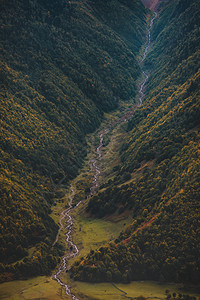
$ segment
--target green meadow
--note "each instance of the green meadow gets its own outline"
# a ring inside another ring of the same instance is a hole
[[[171,294],[175,292],[177,294],[189,294],[190,296],[194,296],[200,299],[200,294],[194,291],[188,289],[179,284],[170,284],[146,281],[144,282],[132,282],[128,284],[117,284],[114,286],[110,283],[102,283],[96,284],[72,281],[66,273],[64,278],[70,285],[74,294],[81,300],[118,300],[130,298],[138,298],[139,300],[141,295],[147,299],[166,299],[166,290],[169,290]],[[29,300],[58,300],[71,299],[70,297],[65,295],[65,292],[56,281],[49,277],[44,276],[22,281],[16,281],[4,283],[0,285],[0,299],[8,300],[22,300],[20,299]],[[122,291],[118,290],[117,288],[121,289]]]
[[[40,276],[32,279],[26,280],[19,280],[0,284],[0,299],[18,300],[25,299],[30,299],[34,300],[39,299],[57,300],[64,299],[71,299],[65,295],[64,290],[62,290],[60,286],[56,281],[49,277],[44,276]]]
[[[183,289],[183,286],[180,284],[171,284],[155,282],[147,281],[142,282],[132,282],[128,284],[116,284],[115,287],[110,283],[104,283],[94,284],[90,283],[76,282],[74,288],[71,290],[78,295],[85,297],[79,299],[98,300],[114,300],[132,298],[136,298],[140,299],[141,295],[147,299],[166,299],[166,290],[168,290],[171,294],[175,292],[177,294],[181,293],[182,294],[188,294],[191,296],[196,296],[197,300],[200,295],[194,291],[188,291],[188,289]],[[117,288],[121,289],[123,291],[119,291]],[[125,293],[121,292],[124,291]]]

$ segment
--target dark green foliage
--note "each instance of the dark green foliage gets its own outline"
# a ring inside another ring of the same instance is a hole
[[[199,32],[198,28],[200,11],[199,1],[184,1],[172,0],[166,2],[165,8],[160,14],[153,31],[153,48],[146,62],[146,67],[152,67],[149,79],[144,103],[137,111],[128,125],[129,136],[121,150],[121,168],[118,172],[118,177],[105,189],[89,200],[88,211],[99,217],[118,211],[120,213],[132,214],[133,222],[119,237],[115,242],[106,246],[102,252],[100,249],[74,265],[72,269],[72,274],[76,280],[102,281],[105,277],[107,281],[150,280],[186,282],[198,283],[200,264],[199,205],[200,191],[199,187],[200,173],[200,135],[199,131],[200,123],[200,87]],[[123,178],[127,172],[132,175],[130,184],[130,176],[125,183]],[[92,271],[94,276],[91,278]]]
[[[61,253],[51,249],[58,228],[50,217],[51,206],[55,204],[55,198],[59,196],[55,187],[61,182],[65,184],[76,175],[86,153],[85,135],[98,127],[103,117],[103,113],[117,107],[119,99],[128,100],[136,95],[136,86],[135,81],[140,71],[139,66],[132,51],[138,52],[143,40],[145,25],[145,11],[139,1],[118,1],[119,9],[111,2],[105,13],[94,1],[70,2],[60,0],[54,1],[4,0],[0,2],[1,16],[1,76],[0,112],[1,118],[0,152],[1,158],[1,170],[0,181],[1,187],[0,250],[0,259],[3,271],[9,274],[8,278],[19,277],[46,273],[55,266]],[[135,33],[135,38],[125,35],[128,14],[134,24],[127,30]],[[123,32],[108,23],[119,19],[118,25],[124,24]],[[1,279],[6,279],[3,274]]]

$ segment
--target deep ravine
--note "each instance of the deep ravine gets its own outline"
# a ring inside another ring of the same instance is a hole
[[[70,296],[74,300],[80,300],[76,296],[72,294],[69,286],[63,282],[61,278],[62,274],[66,272],[67,268],[67,263],[69,259],[75,257],[79,252],[77,246],[73,243],[71,235],[72,229],[74,223],[71,214],[71,212],[79,206],[82,202],[81,200],[76,206],[72,206],[73,199],[75,194],[73,187],[73,185],[70,186],[71,191],[69,199],[69,207],[62,211],[59,222],[60,224],[60,228],[53,244],[53,247],[57,243],[60,232],[64,227],[66,232],[65,237],[66,235],[66,242],[69,243],[69,251],[62,259],[56,274],[53,275],[53,277],[61,286],[65,288],[65,293]],[[92,171],[94,170],[94,176],[92,184],[89,195],[88,194],[87,199],[91,197],[98,189],[99,185],[98,178],[101,173],[101,171],[98,165],[98,161],[101,159],[102,155],[103,139],[105,134],[106,134],[110,131],[107,127],[99,133],[99,141],[100,139],[99,145],[96,149],[96,158],[91,159],[89,163],[90,163]],[[139,85],[138,98],[138,102],[137,106],[141,106],[145,95],[145,85],[148,79],[148,75],[143,69],[142,71],[143,75],[143,79]],[[147,44],[144,50],[142,58],[140,62],[141,66],[144,61],[147,55],[151,42],[151,32],[154,20],[157,18],[157,14],[158,13],[154,12],[154,16],[151,20],[149,27],[148,32]],[[121,124],[125,122],[133,116],[134,112],[134,108],[129,114],[126,110],[123,117],[116,123]],[[65,229],[63,222],[66,224]]]

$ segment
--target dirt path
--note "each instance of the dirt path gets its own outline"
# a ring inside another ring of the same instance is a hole
[[[116,284],[112,283],[111,283],[113,287],[123,293],[122,294],[121,296],[124,298],[131,299],[131,300],[136,299],[138,299],[138,297],[131,297],[127,296],[127,292],[126,292],[118,287]],[[144,299],[159,299],[160,300],[165,299],[167,298],[162,298],[158,297],[160,298],[156,297],[148,297]]]
[[[150,226],[157,218],[161,213],[162,212],[159,212],[152,216],[151,219],[148,221],[144,223],[135,230],[127,239],[123,240],[123,244],[124,242],[126,245],[127,241],[128,243],[129,241],[133,235],[134,235],[139,231],[144,229]]]

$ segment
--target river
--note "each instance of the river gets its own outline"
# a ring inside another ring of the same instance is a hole
[[[69,202],[69,208],[63,211],[60,218],[60,228],[57,235],[56,239],[53,245],[57,242],[60,231],[64,228],[63,221],[67,224],[65,228],[66,234],[66,241],[69,245],[70,250],[62,259],[59,267],[57,272],[53,276],[60,285],[65,288],[65,294],[71,296],[73,300],[80,300],[76,296],[72,294],[69,286],[62,281],[61,275],[66,272],[67,268],[67,261],[71,258],[76,256],[79,252],[78,248],[73,242],[71,238],[71,234],[73,225],[73,220],[71,214],[72,210],[76,209],[80,205],[82,201],[79,202],[76,206],[72,206],[73,199],[74,195],[74,190],[71,184],[71,190]],[[108,127],[99,133],[99,139],[100,141],[98,146],[96,149],[96,158],[93,158],[90,162],[91,167],[94,171],[94,176],[91,188],[90,187],[90,192],[87,198],[91,197],[97,190],[99,185],[98,178],[101,173],[101,171],[98,165],[98,161],[101,159],[102,155],[103,140],[105,133],[106,135],[109,131]],[[138,102],[138,106],[141,106],[145,95],[145,85],[148,79],[148,74],[142,69],[143,78],[139,86],[138,97],[139,95]],[[142,58],[140,62],[141,66],[145,59],[147,55],[151,42],[151,32],[153,23],[157,16],[157,12],[154,12],[154,15],[151,20],[148,30],[148,35],[146,47],[145,47]],[[134,110],[130,113],[127,118],[127,112],[125,112],[126,117],[122,117],[117,123],[124,123],[133,116]]]
[[[59,221],[60,225],[60,228],[56,237],[55,241],[52,246],[54,246],[58,240],[59,235],[61,230],[64,228],[63,221],[67,224],[65,228],[66,234],[65,233],[66,238],[66,242],[69,243],[70,252],[63,256],[60,264],[58,270],[55,275],[53,275],[54,279],[63,287],[65,288],[65,291],[66,295],[70,295],[71,296],[73,300],[79,300],[76,296],[71,293],[70,287],[61,280],[61,275],[66,272],[67,268],[67,261],[71,258],[75,257],[79,252],[78,248],[73,242],[71,238],[71,234],[73,225],[74,223],[71,214],[72,210],[76,209],[81,203],[82,201],[78,202],[75,207],[72,205],[73,199],[75,193],[72,185],[70,186],[71,192],[69,198],[69,208],[65,210],[61,213],[61,216]],[[95,172],[92,184],[89,195],[88,194],[87,199],[91,197],[96,191],[98,188],[99,183],[98,182],[98,176],[99,176],[101,172],[99,168],[97,163],[98,161],[101,157],[102,156],[101,149],[103,146],[103,136],[108,133],[108,129],[107,128],[99,135],[100,141],[99,145],[96,149],[97,157],[93,159],[90,161],[91,167]]]

